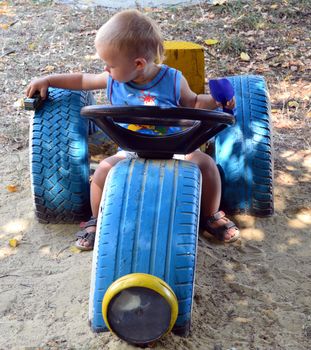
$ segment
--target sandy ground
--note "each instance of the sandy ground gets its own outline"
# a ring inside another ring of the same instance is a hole
[[[242,240],[227,247],[200,238],[199,244],[192,329],[190,337],[186,339],[170,335],[158,343],[156,349],[311,349],[311,273],[310,238],[311,214],[308,204],[310,193],[311,152],[288,153],[284,166],[293,170],[277,171],[275,181],[276,213],[272,218],[264,219],[243,216],[238,217],[242,235]],[[1,290],[0,313],[1,317],[0,340],[0,349],[128,349],[133,348],[107,332],[97,335],[90,330],[87,320],[88,299],[92,253],[74,253],[71,249],[76,225],[44,225],[37,223],[34,217],[28,175],[28,150],[5,156],[0,171],[1,184],[17,183],[19,191],[12,193],[1,187],[0,232],[0,272]],[[10,238],[21,240],[18,248],[10,248],[7,243]]]
[[[275,216],[263,219],[241,216],[236,218],[241,230],[242,241],[226,246],[201,238],[199,242],[192,328],[190,336],[186,339],[170,334],[157,344],[156,349],[253,350],[309,350],[311,346],[311,211],[310,203],[311,181],[310,114],[289,113],[285,104],[289,97],[301,102],[298,97],[308,84],[305,78],[297,79],[296,85],[279,80],[273,80],[269,77],[270,89],[274,109],[273,116],[275,147]],[[1,118],[0,217],[0,349],[135,349],[108,333],[93,334],[88,325],[88,299],[92,253],[76,253],[71,248],[74,242],[75,225],[43,225],[38,223],[34,216],[30,186],[28,150],[25,133],[31,113],[14,110],[13,103],[2,100]],[[25,82],[30,76],[42,74],[57,64],[57,52],[64,43],[55,30],[48,58],[46,54],[39,55],[43,48],[43,42],[38,41],[38,52],[30,45],[26,55],[5,56],[0,62],[0,68],[7,65],[13,69],[7,72],[8,79],[2,85],[4,94],[12,94],[13,99],[22,96]],[[53,19],[65,18],[61,25],[73,25],[66,22],[72,16],[66,9],[53,7]],[[23,5],[20,1],[19,9],[11,9],[16,12],[20,11],[23,25],[33,26],[28,8],[23,12]],[[91,48],[90,31],[83,38],[72,26],[68,36],[88,41]],[[72,63],[77,62],[73,46],[69,46],[67,51]],[[7,40],[7,49],[17,48],[18,39]],[[46,9],[36,8],[43,23],[47,19]],[[15,248],[9,247],[8,242],[13,237],[21,243]],[[13,75],[14,66],[25,72],[23,76]],[[16,192],[8,191],[7,185],[16,185]],[[38,67],[30,65],[36,56]],[[30,38],[28,29],[25,33],[25,40]],[[22,34],[22,28],[17,25],[16,31]],[[62,70],[64,63],[56,68]]]

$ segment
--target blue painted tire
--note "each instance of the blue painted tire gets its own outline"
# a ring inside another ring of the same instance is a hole
[[[219,167],[222,178],[222,182],[223,190],[221,208],[230,214],[243,213],[264,217],[272,215],[274,210],[273,199],[273,157],[270,112],[269,96],[266,84],[263,77],[259,76],[235,76],[233,77],[228,77],[234,87],[236,102],[236,124],[224,130],[215,137],[215,160]]]
[[[174,291],[177,297],[179,305],[179,314],[173,331],[181,335],[186,335],[189,331],[192,305],[198,231],[201,182],[201,177],[199,169],[195,164],[189,162],[173,160],[155,160],[137,159],[135,160],[123,160],[113,167],[108,176],[103,193],[94,249],[91,283],[89,317],[92,329],[97,332],[107,330],[102,315],[102,300],[107,289],[115,280],[127,274],[137,272],[146,273],[157,276],[167,282]]]
[[[54,223],[61,222],[73,223],[89,218],[90,214],[89,163],[88,158],[88,135],[89,121],[79,115],[81,108],[92,103],[91,93],[58,89],[49,89],[49,97],[40,110],[36,110],[33,120],[30,137],[31,163],[31,176],[33,195],[35,207],[35,212],[39,222],[46,223],[50,222]]]

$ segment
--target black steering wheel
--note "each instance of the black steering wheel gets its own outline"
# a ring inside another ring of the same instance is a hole
[[[198,148],[204,143],[228,126],[234,124],[235,118],[230,114],[218,111],[177,107],[133,106],[115,106],[93,105],[82,108],[81,115],[93,120],[97,126],[101,128],[115,142],[123,149],[136,152],[139,157],[148,158],[165,159],[172,158],[173,154],[187,154],[192,152]],[[183,131],[163,136],[143,134],[129,130],[116,123],[138,124],[147,125],[176,126],[187,127]]]

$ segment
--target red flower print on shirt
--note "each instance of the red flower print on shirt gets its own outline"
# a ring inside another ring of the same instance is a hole
[[[156,104],[155,102],[156,98],[150,95],[150,93],[149,91],[146,95],[146,92],[144,91],[142,91],[140,97],[139,95],[139,99],[143,101],[144,105],[149,106],[155,106]]]

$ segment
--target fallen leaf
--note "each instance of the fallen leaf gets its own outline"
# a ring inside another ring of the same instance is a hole
[[[69,251],[72,253],[76,253],[74,254],[78,253],[81,253],[81,249],[80,251],[76,246],[71,246],[69,249]]]
[[[17,239],[13,238],[14,239],[9,239],[9,246],[13,248],[15,248],[19,245],[19,241]]]
[[[299,107],[299,103],[298,102],[293,100],[294,101],[289,101],[288,103],[288,107],[298,108]]]
[[[222,5],[226,3],[228,1],[226,0],[212,0],[212,5]]]
[[[272,9],[277,9],[278,8],[278,4],[273,4],[269,7]]]
[[[255,30],[252,30],[242,33],[246,36],[251,36],[256,35],[256,31]]]
[[[24,98],[22,98],[18,99],[18,100],[14,102],[13,107],[17,109],[23,109],[24,107]]]
[[[13,185],[9,184],[11,185],[6,186],[6,189],[10,192],[16,192],[17,190],[17,186]]]
[[[17,23],[19,21],[15,21],[8,23],[4,23],[0,24],[0,28],[4,29],[5,30],[6,30],[10,27]]]
[[[89,61],[90,60],[94,60],[98,59],[98,58],[97,54],[93,54],[95,55],[86,55],[84,58]]]
[[[51,65],[47,65],[46,67],[42,69],[43,73],[49,73],[55,70],[55,67]]]
[[[3,15],[9,17],[14,17],[15,15],[8,6],[8,3],[6,2],[0,2],[0,6],[4,6],[1,8],[0,9],[0,15]]]
[[[28,49],[32,51],[33,50],[36,48],[36,43],[31,43],[28,45]]]
[[[250,61],[250,57],[247,53],[243,52],[241,52],[240,57],[242,61]]]
[[[6,30],[11,26],[8,24],[0,24],[0,28]]]
[[[220,42],[216,39],[208,39],[204,41],[207,45],[212,46],[210,45],[214,45]]]

